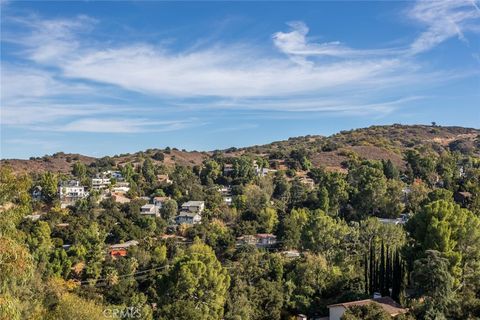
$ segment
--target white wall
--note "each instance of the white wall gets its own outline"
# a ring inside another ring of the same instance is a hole
[[[329,320],[340,320],[344,313],[346,309],[342,306],[338,306],[334,307],[330,307],[329,310]]]

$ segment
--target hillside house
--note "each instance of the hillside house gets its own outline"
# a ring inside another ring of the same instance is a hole
[[[390,224],[399,225],[403,225],[407,222],[409,217],[408,214],[401,214],[399,218],[393,218],[395,219],[387,218],[378,218],[378,221],[383,224]]]
[[[224,203],[231,207],[233,200],[233,199],[231,196],[231,187],[229,186],[220,186],[218,190],[222,196]]]
[[[160,216],[159,207],[158,207],[153,204],[144,204],[140,209],[140,213],[141,215],[158,217]]]
[[[109,187],[111,183],[110,179],[106,178],[92,178],[92,189],[96,190],[100,190],[105,189]]]
[[[161,174],[157,175],[157,181],[162,184],[171,184],[172,182],[172,180],[170,180],[168,175],[164,174]]]
[[[240,237],[237,238],[237,245],[254,245],[259,248],[267,248],[273,246],[277,244],[277,238],[275,235],[271,234],[257,234],[255,235],[244,235]]]
[[[401,307],[399,304],[389,297],[382,297],[378,298],[370,299],[348,302],[335,304],[327,306],[329,310],[329,320],[340,320],[343,315],[347,309],[353,306],[358,306],[367,305],[373,303],[378,305],[391,316],[395,317],[408,311],[407,309]]]
[[[231,195],[231,187],[229,186],[220,186],[218,189],[219,193],[223,194],[221,195],[223,196],[227,196]]]
[[[261,168],[255,160],[254,162],[254,166],[255,174],[258,176],[263,177],[269,174],[269,173],[273,173],[277,171],[278,170],[266,168],[262,167]]]
[[[285,250],[287,251],[282,251],[281,253],[285,258],[290,259],[295,259],[300,257],[301,255],[299,251],[297,250]]]
[[[80,182],[77,180],[72,180],[68,181],[62,181],[59,185],[58,192],[60,199],[63,203],[73,203],[78,200],[82,199],[88,196],[88,194],[85,190],[85,187],[80,185]]]
[[[34,214],[30,215],[27,215],[22,218],[27,219],[31,219],[29,220],[35,221],[39,220],[41,218],[41,214]]]
[[[224,196],[223,199],[225,204],[229,206],[231,206],[233,202],[233,198],[230,196]]]
[[[128,192],[130,190],[129,183],[127,182],[116,182],[112,189],[112,192],[119,193],[123,192],[124,193]]]
[[[43,198],[42,187],[40,186],[35,186],[32,190],[32,199],[37,201],[41,201]]]
[[[315,184],[314,180],[308,177],[301,177],[299,181],[309,189],[314,189],[315,185]]]
[[[126,242],[118,244],[111,245],[109,248],[109,252],[110,256],[114,258],[119,257],[125,257],[128,253],[128,249],[133,246],[138,246],[139,242],[135,240],[131,240]]]
[[[181,207],[181,211],[187,211],[189,212],[201,214],[204,211],[205,207],[205,202],[203,201],[189,201],[184,203],[183,203]]]
[[[225,175],[229,175],[230,174],[234,171],[234,167],[233,164],[224,164],[223,170],[223,174]]]
[[[196,224],[200,224],[202,219],[201,214],[196,212],[185,211],[181,211],[175,218],[175,223],[178,225],[183,224],[187,224],[191,225]]]
[[[271,234],[258,234],[256,235],[257,241],[257,247],[269,247],[277,244],[277,238],[275,235]]]
[[[159,197],[154,197],[152,200],[154,205],[160,209],[161,209],[163,205],[166,201],[170,199],[170,197],[163,197],[157,196]]]
[[[121,172],[120,171],[116,171],[108,170],[101,173],[101,174],[103,177],[107,177],[112,178],[118,181],[123,181],[123,176]]]

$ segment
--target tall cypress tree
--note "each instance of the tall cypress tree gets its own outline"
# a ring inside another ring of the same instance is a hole
[[[369,279],[368,256],[367,252],[365,252],[364,255],[364,280],[365,294],[368,295],[370,291],[369,284]]]
[[[381,253],[379,265],[379,289],[381,296],[385,296],[389,294],[385,291],[386,285],[386,279],[385,252],[385,246],[382,240],[381,249]]]
[[[392,291],[392,298],[397,301],[399,301],[400,292],[402,283],[402,267],[398,250],[396,250],[395,255],[393,267]]]
[[[385,289],[386,295],[390,295],[391,282],[392,278],[391,254],[389,246],[387,244],[386,251],[386,267],[385,274],[386,272],[385,285]]]
[[[372,296],[375,290],[375,244],[374,240],[372,240],[370,248],[370,264],[369,262],[370,268],[370,275],[369,279],[370,281],[369,290],[369,294]]]

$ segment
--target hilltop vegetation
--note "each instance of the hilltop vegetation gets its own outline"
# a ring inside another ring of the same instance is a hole
[[[367,128],[344,131],[328,137],[318,136],[310,136],[291,138],[287,140],[274,142],[266,145],[203,152],[180,150],[175,148],[157,149],[151,149],[141,152],[105,157],[103,161],[110,161],[116,165],[121,165],[127,163],[135,164],[141,162],[146,156],[155,161],[155,154],[162,153],[163,164],[191,166],[199,165],[206,159],[216,155],[223,155],[229,157],[245,154],[262,155],[270,159],[286,157],[293,149],[304,149],[308,151],[311,162],[316,166],[331,168],[335,170],[343,168],[342,162],[348,159],[350,154],[355,153],[367,160],[391,160],[396,166],[404,167],[403,153],[408,149],[427,149],[437,153],[445,150],[452,151],[457,151],[463,154],[480,155],[480,130],[470,128],[417,125],[418,126],[393,125],[391,126],[374,126]],[[99,160],[92,157],[60,152],[51,156],[33,157],[28,160],[8,159],[1,160],[2,164],[9,165],[14,171],[39,172],[45,171],[69,173],[74,162],[80,161],[88,166]]]
[[[142,319],[290,319],[300,313],[313,317],[328,315],[328,305],[371,297],[374,293],[390,297],[410,310],[395,319],[476,319],[480,317],[480,155],[478,130],[452,127],[394,125],[349,131],[329,137],[312,136],[293,138],[261,146],[206,152],[186,152],[168,148],[97,159],[63,154],[20,162],[30,170],[24,170],[15,160],[3,161],[0,176],[0,319],[104,319],[114,314],[139,314]],[[386,311],[374,304],[350,308],[343,319],[391,319]],[[66,192],[66,182],[75,178],[75,201],[66,203],[61,195]],[[186,203],[203,208],[192,210],[202,218],[195,222],[179,222],[179,214],[193,215]],[[155,201],[163,201],[157,213],[145,214],[144,209],[156,208]],[[59,161],[56,169],[41,165],[48,161]]]

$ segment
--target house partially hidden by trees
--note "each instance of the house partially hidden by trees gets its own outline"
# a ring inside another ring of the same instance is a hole
[[[260,234],[250,235],[244,235],[237,238],[237,245],[254,245],[259,248],[266,248],[271,247],[277,244],[277,238],[274,234],[258,233]]]
[[[407,309],[403,308],[396,302],[391,298],[387,296],[378,298],[361,300],[357,301],[347,302],[330,305],[328,306],[329,312],[329,320],[341,320],[343,315],[349,308],[361,306],[367,306],[371,304],[374,304],[380,307],[387,313],[392,317],[407,313]]]
[[[44,200],[43,199],[42,186],[35,186],[32,190],[32,199],[38,201]]]
[[[131,240],[126,242],[118,244],[111,245],[109,248],[109,252],[110,256],[115,257],[123,257],[127,255],[128,253],[128,249],[133,246],[138,246],[139,242],[135,240]]]

